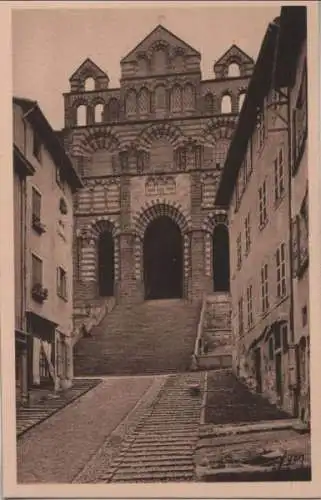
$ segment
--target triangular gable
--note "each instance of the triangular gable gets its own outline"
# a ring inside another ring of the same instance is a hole
[[[77,79],[81,78],[84,73],[92,75],[96,77],[107,78],[108,80],[108,75],[100,68],[89,58],[87,58],[78,68],[72,75],[69,80],[71,81]]]
[[[150,33],[123,58],[122,57],[121,63],[131,62],[135,57],[137,53],[143,52],[147,51],[152,44],[160,40],[167,42],[168,44],[185,50],[186,54],[190,55],[201,56],[200,52],[195,49],[185,42],[161,25],[159,25]]]
[[[215,62],[215,66],[219,66],[227,64],[230,60],[235,58],[237,59],[244,64],[254,64],[254,60],[249,56],[241,49],[236,45],[234,44]]]

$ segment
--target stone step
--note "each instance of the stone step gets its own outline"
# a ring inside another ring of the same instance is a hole
[[[133,474],[134,473],[128,473],[118,474],[113,477],[112,482],[145,482],[178,482],[193,481],[194,473],[190,471],[181,471],[173,472],[169,471],[167,472],[145,472]]]

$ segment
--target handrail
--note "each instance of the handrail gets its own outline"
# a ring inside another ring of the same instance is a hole
[[[196,341],[195,341],[193,357],[196,361],[198,353],[199,348],[199,343],[202,335],[204,318],[206,309],[207,301],[207,296],[203,293],[202,306],[197,331]]]

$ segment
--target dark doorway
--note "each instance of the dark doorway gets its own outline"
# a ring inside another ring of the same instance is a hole
[[[224,224],[220,224],[215,227],[213,234],[213,284],[215,292],[228,292],[230,287],[230,277],[229,254],[229,238],[228,229]]]
[[[114,296],[114,243],[113,238],[111,232],[107,231],[101,234],[99,239],[98,246],[98,259],[99,293],[100,296]]]
[[[276,391],[279,398],[279,401],[281,405],[283,402],[282,378],[282,355],[280,352],[275,355],[275,360],[276,380]]]
[[[150,223],[146,231],[144,239],[144,273],[145,299],[179,298],[182,297],[183,285],[183,260],[182,255],[183,251],[182,238],[179,227],[168,216],[161,216]]]
[[[259,348],[258,347],[255,351],[255,372],[257,387],[257,392],[260,393],[262,392],[262,382],[261,363],[261,349]]]

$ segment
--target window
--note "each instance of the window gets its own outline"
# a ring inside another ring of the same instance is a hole
[[[296,173],[303,153],[307,136],[308,121],[307,120],[307,73],[305,68],[303,75],[300,89],[296,105],[292,113],[292,125],[293,135],[292,139],[293,159],[292,174]]]
[[[35,131],[34,130],[33,137],[33,152],[34,158],[35,156],[40,163],[41,160],[41,142],[39,134]]]
[[[253,289],[252,285],[249,285],[247,288],[247,320],[248,328],[251,328],[253,324]]]
[[[49,378],[50,374],[49,370],[48,363],[46,356],[42,347],[40,348],[39,361],[39,374],[41,378]]]
[[[215,166],[218,170],[223,168],[224,166],[225,161],[227,153],[229,146],[229,141],[226,139],[219,139],[216,143],[214,151],[214,160]]]
[[[262,185],[259,189],[259,223],[260,227],[262,227],[266,224],[267,220],[267,200],[266,185],[266,181],[264,181]]]
[[[251,235],[250,218],[250,214],[249,212],[245,219],[245,250],[246,254],[248,254],[250,250],[251,244]]]
[[[238,271],[241,267],[242,263],[242,245],[241,234],[239,234],[237,238],[236,245],[237,243],[237,267]]]
[[[66,272],[62,267],[58,267],[57,272],[57,293],[60,298],[67,299],[67,276]]]
[[[108,103],[108,120],[111,122],[117,121],[118,120],[119,110],[119,104],[117,99],[115,98],[111,98]]]
[[[267,312],[269,308],[268,279],[268,265],[264,264],[261,269],[261,303],[262,311],[263,313]]]
[[[184,88],[183,99],[184,109],[187,110],[193,110],[195,107],[195,91],[193,85],[189,84],[186,84]]]
[[[90,77],[87,77],[84,83],[85,91],[91,91],[95,90],[95,82],[94,78]]]
[[[286,273],[285,250],[285,245],[283,242],[277,250],[276,255],[276,260],[277,282],[277,297],[280,298],[284,297],[286,293]]]
[[[85,126],[87,123],[87,109],[85,105],[82,104],[78,106],[76,112],[76,122],[77,126]]]
[[[138,110],[140,114],[147,114],[149,111],[149,93],[147,89],[146,88],[142,88],[138,96]]]
[[[244,332],[243,313],[243,297],[241,297],[238,302],[238,314],[239,332],[239,336],[242,336]]]
[[[136,94],[134,90],[130,90],[127,95],[125,104],[126,112],[127,116],[134,115],[136,114]]]
[[[231,96],[226,94],[226,95],[223,96],[221,102],[221,113],[224,114],[228,114],[232,112],[232,103]]]
[[[275,202],[279,201],[282,197],[284,193],[285,189],[284,180],[284,168],[283,153],[283,149],[280,149],[277,157],[275,158],[274,163],[274,168],[275,190]]]
[[[265,122],[264,111],[265,110],[261,109],[258,111],[257,122],[257,146],[260,150],[263,146],[265,138]]]
[[[160,85],[155,88],[155,110],[165,110],[167,106],[167,102],[166,89],[163,85]]]
[[[45,228],[41,221],[41,204],[42,198],[40,193],[33,186],[32,191],[32,226],[34,230],[41,234],[45,232]]]
[[[240,77],[240,68],[238,64],[236,63],[231,63],[228,68],[228,77]]]
[[[213,96],[211,93],[207,93],[205,97],[205,112],[208,114],[212,114],[214,111],[214,101]]]
[[[100,123],[103,121],[104,105],[101,103],[99,103],[95,106],[94,111],[94,117],[95,123]]]
[[[171,111],[177,112],[182,110],[182,90],[180,86],[174,86],[171,93]]]
[[[33,254],[32,255],[32,288],[36,285],[41,285],[42,287],[43,279],[43,264],[42,260]]]

